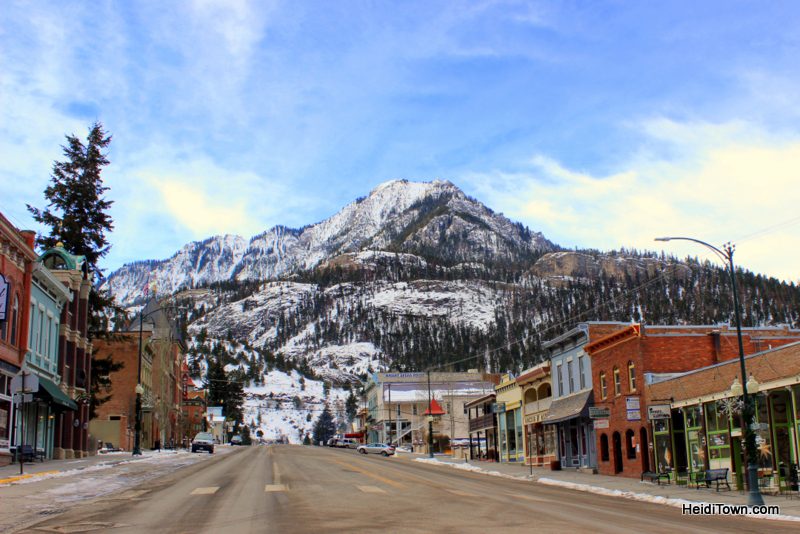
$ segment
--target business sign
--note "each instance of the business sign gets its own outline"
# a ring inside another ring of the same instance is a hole
[[[627,410],[627,420],[630,421],[640,421],[641,419],[641,414],[640,410],[636,409],[638,410]]]
[[[22,371],[13,377],[10,383],[10,390],[12,394],[21,393],[35,393],[39,391],[39,377],[29,371]]]
[[[626,397],[626,410],[630,411],[633,410],[640,410],[640,401],[639,397]]]
[[[652,405],[648,406],[648,419],[651,421],[657,420],[670,419],[671,415],[671,407],[667,403],[662,405]]]
[[[10,284],[7,280],[4,275],[0,274],[0,321],[6,320],[8,307],[9,297],[9,288]]]
[[[604,418],[605,419],[595,419],[594,422],[594,429],[605,429],[609,428],[609,420]]]
[[[496,413],[504,413],[506,410],[506,403],[502,402],[503,403],[496,403],[492,405],[495,414]]]
[[[419,372],[395,372],[391,373],[383,373],[384,378],[419,378],[425,376],[425,373]]]
[[[221,407],[207,407],[206,415],[211,417],[214,418],[221,418],[222,416],[222,412],[223,408]]]
[[[608,419],[610,416],[610,408],[593,407],[589,407],[589,419]]]

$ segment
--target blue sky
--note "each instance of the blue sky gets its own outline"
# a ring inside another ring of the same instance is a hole
[[[41,206],[50,170],[67,133],[82,134],[98,118],[114,136],[106,178],[116,226],[105,265],[109,270],[136,259],[168,257],[187,242],[223,232],[248,237],[276,224],[300,226],[321,220],[384,181],[448,179],[489,206],[566,246],[658,248],[651,238],[660,235],[690,235],[715,243],[738,241],[737,260],[750,269],[798,282],[800,260],[800,106],[800,5],[795,2],[317,2],[263,2],[200,0],[185,2],[5,2],[0,15],[0,174],[4,192],[0,209],[19,226],[33,227],[24,203]],[[701,249],[669,243],[669,252],[707,257]]]

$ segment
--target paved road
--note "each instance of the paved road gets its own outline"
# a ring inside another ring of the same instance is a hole
[[[729,517],[682,517],[680,509],[603,496],[421,464],[408,459],[357,455],[355,451],[314,447],[276,446],[244,448],[221,458],[190,466],[124,494],[81,506],[29,528],[26,532],[192,533],[240,533],[401,532],[418,533],[441,532],[644,532],[798,532],[797,524]]]

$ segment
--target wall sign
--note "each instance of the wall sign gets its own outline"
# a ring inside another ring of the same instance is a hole
[[[651,421],[657,420],[670,419],[671,415],[671,409],[670,405],[666,404],[660,405],[648,405],[648,419]]]
[[[594,422],[594,428],[597,429],[605,429],[609,428],[609,420],[607,419],[595,419]]]
[[[610,408],[594,407],[589,407],[589,419],[608,419],[610,416]]]
[[[7,317],[8,304],[9,300],[9,288],[10,284],[7,280],[4,275],[0,274],[0,321],[5,321]]]
[[[641,414],[640,410],[636,409],[637,410],[627,410],[627,420],[630,421],[640,421],[641,419]]]
[[[638,396],[636,397],[626,397],[626,410],[630,411],[633,410],[639,410],[640,408],[640,400]]]

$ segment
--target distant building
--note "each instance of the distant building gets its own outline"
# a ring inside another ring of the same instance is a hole
[[[459,439],[468,444],[469,432],[466,403],[493,392],[497,376],[470,370],[471,372],[431,373],[429,390],[427,373],[415,372],[410,373],[394,372],[372,374],[366,386],[367,410],[367,442],[390,442],[397,445],[412,445],[415,451],[427,450],[428,423],[424,413],[428,408],[429,398],[437,400],[445,414],[437,418],[434,430],[434,448],[437,453],[450,449],[451,440]]]

